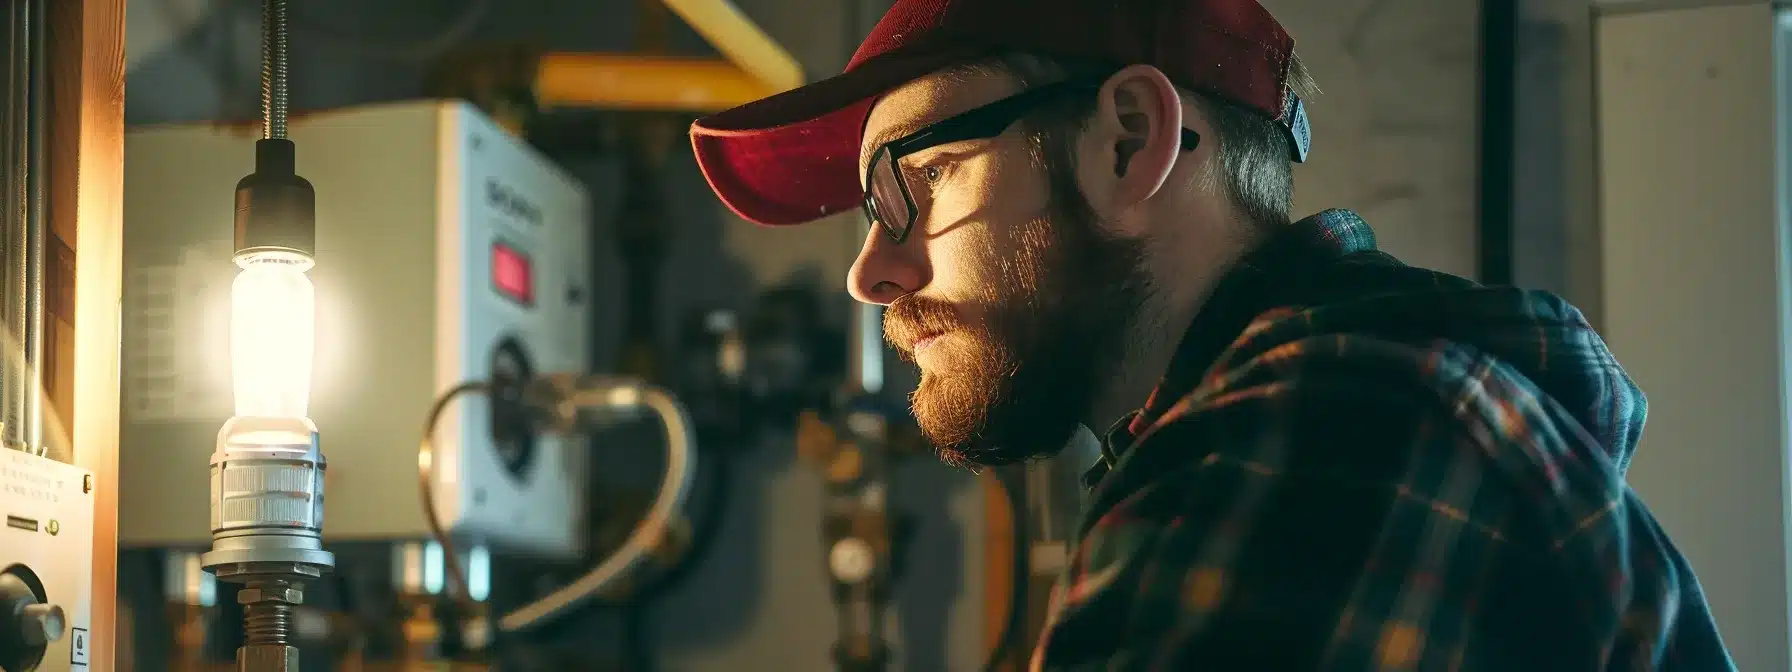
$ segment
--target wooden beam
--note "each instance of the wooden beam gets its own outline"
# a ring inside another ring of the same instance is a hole
[[[53,235],[73,252],[72,406],[65,417],[72,434],[72,462],[94,474],[95,504],[92,556],[90,670],[116,670],[117,513],[119,414],[119,308],[122,274],[122,253],[125,0],[56,0],[50,3],[48,56],[50,74],[48,211]]]

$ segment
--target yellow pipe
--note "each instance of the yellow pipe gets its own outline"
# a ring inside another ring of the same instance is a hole
[[[804,75],[797,61],[728,0],[663,0],[666,6],[679,16],[729,60],[771,89],[773,93],[786,91],[804,84]]]
[[[621,54],[555,52],[543,54],[537,64],[534,88],[536,103],[541,108],[590,108],[644,110],[670,110],[706,113],[724,110],[780,92],[732,63],[715,59],[668,58]]]

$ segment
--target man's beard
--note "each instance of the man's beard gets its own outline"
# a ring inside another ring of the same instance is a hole
[[[1149,279],[1144,268],[1143,241],[1119,239],[1103,231],[1083,197],[1073,189],[1061,193],[1049,217],[1027,223],[1017,249],[993,251],[1006,257],[983,324],[966,324],[946,301],[917,295],[905,296],[890,304],[884,320],[886,338],[896,344],[912,344],[918,336],[951,332],[951,338],[932,346],[946,351],[937,370],[927,370],[910,398],[918,424],[948,464],[959,466],[997,466],[1054,454],[1063,447],[1105,383],[1116,373],[1129,335],[1148,294]]]

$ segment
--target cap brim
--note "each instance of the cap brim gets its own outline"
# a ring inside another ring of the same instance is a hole
[[[969,54],[953,50],[928,50],[921,52],[893,53],[868,60],[851,71],[698,120],[689,131],[697,162],[712,189],[728,208],[746,220],[767,225],[802,224],[858,206],[863,194],[857,170],[860,136],[873,103],[885,92],[946,66],[964,61]]]

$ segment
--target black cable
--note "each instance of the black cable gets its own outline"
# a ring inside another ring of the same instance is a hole
[[[990,469],[993,479],[1001,489],[1011,512],[1012,574],[1008,612],[996,643],[989,652],[981,670],[993,672],[1016,650],[1027,612],[1027,594],[1030,587],[1030,566],[1028,552],[1029,536],[1027,529],[1029,515],[1021,490],[1013,475],[1000,468]]]

